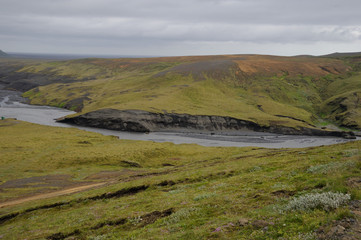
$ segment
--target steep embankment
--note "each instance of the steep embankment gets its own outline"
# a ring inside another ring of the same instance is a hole
[[[191,130],[202,131],[223,132],[232,131],[248,131],[267,132],[294,135],[331,136],[342,137],[354,140],[355,136],[352,132],[329,131],[308,127],[294,128],[283,126],[261,126],[255,122],[228,117],[220,116],[196,115],[168,113],[155,113],[139,110],[126,110],[102,109],[70,118],[61,119],[58,121],[72,124],[123,131],[141,132],[162,131],[187,131]]]
[[[286,127],[297,129],[321,126],[320,117],[347,127],[361,129],[361,123],[357,121],[358,103],[354,104],[352,108],[340,108],[339,100],[333,101],[333,97],[341,96],[352,97],[348,88],[341,91],[337,84],[344,86],[344,82],[354,78],[354,82],[361,82],[356,74],[359,60],[355,56],[340,59],[333,58],[301,56],[297,57],[286,57],[251,55],[221,55],[219,56],[206,56],[130,59],[88,59],[54,62],[44,62],[39,64],[26,66],[16,71],[17,74],[39,74],[46,77],[52,76],[48,82],[36,82],[39,86],[25,93],[25,96],[30,98],[32,104],[42,104],[63,107],[78,111],[78,115],[106,108],[121,110],[137,109],[153,113],[201,115],[228,117],[255,123],[263,128],[278,127]],[[336,111],[342,111],[336,116]]]

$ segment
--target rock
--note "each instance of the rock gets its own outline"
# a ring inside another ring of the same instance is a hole
[[[344,233],[345,229],[343,226],[339,225],[336,226],[331,228],[328,234],[329,237],[334,237],[342,235]]]
[[[345,131],[341,133],[341,136],[346,139],[356,139],[356,137],[354,133],[350,131],[348,132],[346,132]]]
[[[342,233],[346,230],[345,229],[343,226],[339,225],[337,225],[336,228],[336,232],[341,233]]]
[[[298,129],[284,126],[262,126],[254,122],[246,120],[238,119],[226,116],[200,115],[181,114],[171,113],[154,113],[141,110],[127,110],[105,109],[98,110],[70,118],[59,119],[56,121],[84,126],[102,128],[114,130],[138,132],[167,131],[185,131],[189,130],[206,131],[211,132],[232,130],[239,131],[244,130],[248,131],[267,132],[280,134],[297,135],[324,136],[331,136],[349,138],[355,137],[352,132],[329,131],[313,128],[308,128],[302,127]]]
[[[361,218],[361,211],[358,211],[354,210],[356,211],[351,211],[351,213]]]

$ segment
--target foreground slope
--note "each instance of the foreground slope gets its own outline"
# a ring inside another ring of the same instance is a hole
[[[209,148],[192,145],[119,140],[113,137],[72,129],[48,127],[8,119],[0,122],[0,148],[2,155],[0,162],[1,173],[0,196],[0,209],[0,231],[2,239],[213,239],[329,239],[334,236],[360,240],[361,206],[361,143],[357,141],[331,146],[301,149],[218,148]],[[63,191],[98,184],[96,189],[64,196]],[[327,202],[311,207],[304,198],[312,197],[314,203],[321,195]],[[21,204],[5,204],[15,200],[23,200]],[[52,194],[52,198],[44,199],[44,194]],[[307,206],[304,210],[294,206]]]

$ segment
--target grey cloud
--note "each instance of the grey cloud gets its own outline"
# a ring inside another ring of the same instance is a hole
[[[2,7],[0,10],[3,15],[42,15],[52,17],[56,16],[65,17],[73,16],[94,17],[130,17],[152,19],[162,19],[166,21],[174,21],[191,22],[195,21],[216,22],[240,22],[298,24],[336,24],[360,22],[359,10],[361,7],[361,2],[357,0],[305,0],[301,1],[297,0],[224,0],[220,1],[188,0],[179,1],[165,0],[134,0],[130,1],[118,0],[46,0],[34,0],[30,1],[14,0],[2,0]]]
[[[26,45],[30,48],[38,49],[42,46],[50,48],[53,43],[53,52],[69,49],[84,49],[104,51],[124,50],[137,52],[142,50],[166,53],[172,49],[168,54],[176,54],[181,55],[186,48],[195,53],[207,53],[207,49],[203,49],[204,43],[211,48],[219,48],[208,50],[221,53],[233,46],[249,46],[253,44],[266,44],[272,48],[280,48],[278,44],[303,44],[300,49],[313,43],[326,42],[343,45],[347,43],[356,46],[361,39],[361,16],[358,11],[361,7],[361,2],[357,0],[296,0],[185,0],[181,1],[163,0],[50,0],[34,0],[30,1],[10,0],[0,0],[0,49],[6,50],[3,45],[13,51],[25,49]],[[241,48],[237,51],[247,51]]]

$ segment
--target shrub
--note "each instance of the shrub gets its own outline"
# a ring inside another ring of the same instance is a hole
[[[194,207],[190,207],[192,208],[187,208],[181,209],[177,211],[173,214],[166,218],[165,222],[167,225],[177,223],[182,220],[190,218],[193,214],[195,214],[199,212],[199,209],[198,209]]]
[[[206,194],[197,195],[196,198],[195,196],[193,200],[195,201],[199,201],[205,199],[216,196],[216,193],[204,193]]]
[[[318,165],[309,167],[307,170],[308,173],[320,173],[325,174],[330,172],[340,170],[338,169],[345,168],[354,167],[355,165],[355,163],[351,161],[346,161],[348,162],[332,162],[325,164]]]
[[[315,209],[323,209],[327,211],[330,210],[335,209],[345,204],[351,199],[350,194],[337,193],[329,192],[323,193],[312,193],[308,194],[298,197],[292,199],[284,208],[285,211],[303,211]]]

